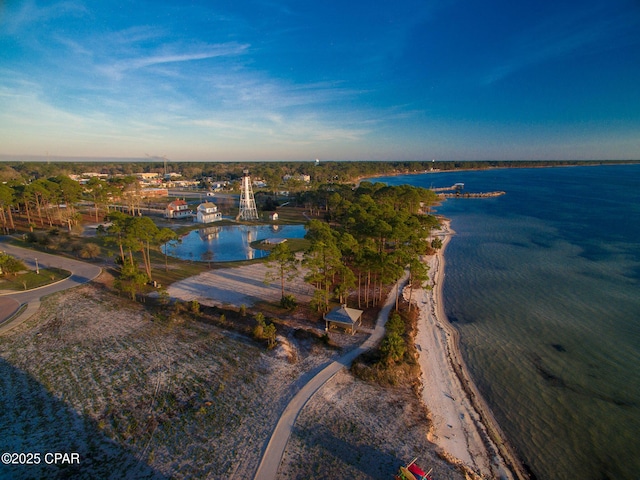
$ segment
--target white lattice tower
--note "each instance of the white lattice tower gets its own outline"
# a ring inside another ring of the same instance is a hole
[[[255,200],[252,189],[251,180],[248,170],[244,170],[241,187],[239,210],[238,218],[245,220],[258,220],[258,215]]]

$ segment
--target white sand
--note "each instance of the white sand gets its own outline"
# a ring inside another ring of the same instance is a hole
[[[420,310],[416,339],[423,384],[422,399],[429,410],[433,426],[430,435],[430,440],[440,447],[444,455],[455,463],[460,462],[485,478],[498,478],[513,479],[513,475],[505,465],[504,452],[499,453],[487,430],[488,425],[494,435],[499,432],[498,426],[470,380],[459,353],[457,342],[457,332],[449,323],[446,317],[442,298],[442,288],[444,276],[444,251],[452,232],[447,222],[440,233],[444,245],[437,254],[426,258],[425,262],[430,266],[429,271],[431,290],[421,289],[414,292],[414,298]],[[474,390],[477,401],[473,405],[464,389],[453,367],[454,362],[461,365],[461,370],[469,389]],[[502,449],[509,449],[500,441]],[[483,419],[478,412],[478,409],[482,409]],[[504,437],[500,433],[498,438]]]

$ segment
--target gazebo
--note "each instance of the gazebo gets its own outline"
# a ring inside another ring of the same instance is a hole
[[[353,335],[356,331],[357,326],[361,325],[361,319],[363,311],[357,309],[349,308],[345,304],[335,308],[328,313],[324,315],[326,326],[326,330],[328,331],[332,324],[336,326],[342,327]]]

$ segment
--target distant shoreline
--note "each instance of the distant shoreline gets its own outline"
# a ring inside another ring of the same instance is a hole
[[[529,163],[522,165],[513,164],[509,165],[495,166],[491,165],[483,168],[463,168],[414,171],[408,171],[385,173],[370,175],[365,175],[357,177],[350,183],[355,183],[356,187],[363,181],[385,177],[409,176],[432,174],[462,172],[477,172],[497,170],[516,169],[528,169],[561,168],[592,167],[640,164],[640,160],[595,160],[593,161],[585,161],[585,163],[567,164],[563,163],[553,164],[553,162],[545,163],[541,165],[537,165]]]

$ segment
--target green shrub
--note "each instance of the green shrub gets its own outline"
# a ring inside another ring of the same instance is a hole
[[[288,295],[283,296],[280,301],[280,306],[288,310],[294,310],[297,306],[297,302],[294,296],[290,294],[286,294]]]
[[[196,300],[192,300],[190,303],[190,310],[192,314],[198,315],[200,312],[200,305],[198,301]]]
[[[13,275],[17,274],[19,272],[27,269],[24,263],[20,260],[5,253],[0,253],[0,275],[4,276]]]
[[[398,362],[402,359],[406,350],[406,345],[404,339],[396,333],[388,333],[383,340],[381,345],[380,350],[384,358],[387,363]]]
[[[402,318],[398,312],[394,311],[391,314],[389,319],[386,324],[386,328],[387,334],[396,334],[402,336],[405,332],[405,324]]]

